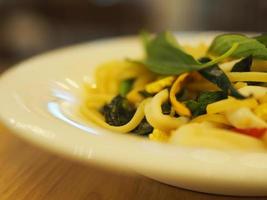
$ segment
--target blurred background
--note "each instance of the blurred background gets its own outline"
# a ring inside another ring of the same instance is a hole
[[[146,29],[152,31],[170,30],[181,31],[194,30],[192,31],[209,30],[246,31],[254,31],[265,32],[267,29],[266,23],[267,11],[267,0],[233,0],[229,1],[223,0],[0,0],[0,70],[2,71],[17,62],[30,56],[59,47],[85,41],[93,40],[99,38],[129,34],[134,34],[138,33],[140,29]]]

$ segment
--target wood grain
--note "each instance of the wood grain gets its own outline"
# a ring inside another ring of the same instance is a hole
[[[72,161],[66,160],[29,144],[15,137],[2,127],[0,130],[0,200],[57,200],[61,199],[68,200],[158,200],[165,199],[170,200],[174,199],[181,200],[237,200],[242,198],[211,195],[194,192],[177,188],[160,183],[138,175],[132,176],[128,176],[118,173],[113,173],[91,166],[86,166]],[[256,199],[267,199],[262,197]],[[253,198],[244,198],[248,200]]]

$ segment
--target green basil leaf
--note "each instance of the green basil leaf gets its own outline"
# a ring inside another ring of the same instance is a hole
[[[186,72],[197,71],[201,69],[212,65],[218,63],[231,55],[235,51],[239,44],[235,43],[225,52],[219,57],[213,60],[208,63],[203,64],[194,59],[191,55],[184,52],[172,34],[168,32],[164,32],[159,34],[152,38],[146,33],[142,33],[142,41],[143,41],[146,53],[146,59],[143,61],[135,61],[129,60],[132,62],[140,63],[146,66],[151,71],[159,74],[168,75],[178,75]]]
[[[230,96],[231,95],[236,98],[240,99],[244,99],[245,97],[242,95],[235,89],[230,81],[224,72],[220,69],[218,65],[213,65],[200,70],[199,71],[200,74],[206,79],[211,82],[215,84],[220,88],[227,94],[230,92]],[[203,58],[199,61],[204,63],[209,61],[211,59],[207,58]]]
[[[266,33],[255,37],[253,38],[255,39],[266,46],[267,48],[267,34]]]
[[[232,69],[231,72],[249,72],[251,70],[252,60],[252,56],[249,56],[245,58],[235,64]]]
[[[143,30],[140,34],[141,39],[144,47],[145,49],[146,51],[147,49],[147,47],[150,41],[150,34],[148,32],[144,31]]]
[[[216,37],[213,41],[208,51],[209,54],[218,56],[222,55],[230,49],[234,43],[238,43],[239,45],[237,49],[233,52],[231,56],[234,57],[238,58],[247,57],[251,55],[254,58],[267,60],[267,49],[264,44],[263,44],[256,39],[254,38],[250,38],[244,35],[238,34],[224,34]]]
[[[174,74],[179,74],[191,71],[195,71],[201,68],[200,64],[190,55],[186,53],[181,49],[180,49],[178,44],[174,42],[175,40],[172,35],[168,32],[163,32],[158,35],[154,38],[150,39],[150,42],[146,37],[146,42],[145,44],[147,57],[142,63],[152,71],[159,74],[169,75]]]

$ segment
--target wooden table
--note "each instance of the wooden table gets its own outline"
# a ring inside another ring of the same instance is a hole
[[[242,198],[220,196],[204,194],[181,189],[166,185],[141,176],[127,176],[122,174],[109,172],[91,166],[87,166],[71,161],[64,159],[33,146],[22,140],[17,138],[11,134],[5,129],[1,127],[0,130],[0,200],[61,200],[153,200],[170,200],[174,199],[181,200],[234,200]],[[257,198],[262,200],[267,198]],[[253,198],[244,198],[248,200]]]

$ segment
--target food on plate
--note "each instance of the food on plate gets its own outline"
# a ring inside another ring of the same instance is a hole
[[[94,84],[85,83],[86,93],[86,98],[81,107],[82,114],[89,120],[100,126],[113,131],[143,136],[152,140],[190,147],[213,148],[227,150],[242,150],[265,151],[267,146],[267,50],[267,35],[261,35],[252,37],[241,34],[223,34],[216,36],[210,44],[200,43],[193,46],[186,44],[179,43],[174,35],[169,32],[163,32],[156,35],[145,33],[141,34],[145,55],[143,59],[128,58],[124,60],[109,61],[96,68]]]

